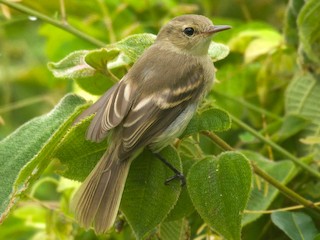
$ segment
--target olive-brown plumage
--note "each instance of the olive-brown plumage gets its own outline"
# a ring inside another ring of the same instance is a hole
[[[97,142],[102,141],[108,134],[112,134],[110,146],[90,174],[83,183],[73,199],[72,206],[75,212],[75,216],[81,225],[87,228],[92,226],[97,233],[103,233],[112,227],[116,217],[129,168],[133,159],[141,149],[147,146],[155,152],[159,151],[182,133],[195,112],[199,102],[210,88],[214,78],[214,67],[207,53],[213,33],[231,28],[227,26],[213,26],[212,22],[206,17],[197,15],[184,15],[173,19],[161,29],[154,44],[146,50],[125,76],[114,86],[110,89],[94,104],[80,115],[77,121],[96,113],[87,131],[87,139]]]

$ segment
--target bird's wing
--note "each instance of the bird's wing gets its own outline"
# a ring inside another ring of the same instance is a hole
[[[109,99],[111,95],[117,87],[119,85],[117,84],[113,86],[107,91],[93,104],[88,108],[81,113],[76,119],[73,124],[75,125],[91,115],[96,113],[101,109],[105,102]]]
[[[105,138],[109,131],[119,125],[127,114],[130,108],[131,108],[134,89],[130,83],[124,79],[110,89],[94,104],[88,109],[88,112],[96,111],[96,115],[91,122],[86,135],[87,139],[92,141],[99,142]]]
[[[205,88],[204,71],[200,65],[197,65],[184,72],[180,79],[175,79],[175,84],[171,84],[169,88],[159,86],[159,90],[148,95],[141,94],[132,106],[123,122],[122,143],[122,149],[123,153],[130,152],[147,145],[151,143],[165,131],[184,111],[189,106],[197,103]],[[176,128],[180,128],[178,124]],[[184,118],[180,120],[183,122]]]

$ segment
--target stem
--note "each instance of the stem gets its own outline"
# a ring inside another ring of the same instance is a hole
[[[245,106],[249,109],[261,114],[279,121],[283,121],[282,118],[275,114],[257,106],[245,100],[238,97],[234,97],[227,94],[225,94],[221,92],[213,91],[214,96],[217,96],[222,98],[236,103]]]
[[[50,97],[49,97],[46,95],[40,95],[42,96],[38,96],[26,99],[16,102],[12,103],[2,106],[0,106],[0,114],[1,114],[25,107],[31,105],[42,102],[46,101],[47,102],[51,104],[50,101]]]
[[[251,164],[255,173],[256,174],[275,187],[282,193],[288,197],[295,202],[296,202],[305,206],[306,207],[314,209],[320,212],[320,207],[316,206],[313,202],[304,198],[290,189],[268,174],[263,170],[256,165],[252,160]],[[229,151],[233,151],[236,150],[229,145],[223,140],[215,134],[211,132],[207,131],[200,132],[204,135],[208,137],[214,142],[221,148],[224,150]]]
[[[317,206],[311,201],[304,198],[287,187],[279,182],[268,174],[263,170],[256,165],[252,160],[251,162],[252,166],[255,173],[271,184],[275,187],[292,200],[301,204],[307,207],[317,209],[320,213],[320,208]]]
[[[29,15],[34,16],[57,27],[66,31],[90,43],[98,47],[105,47],[106,44],[101,41],[94,38],[82,32],[70,25],[66,23],[61,22],[47,16],[39,12],[29,8],[21,4],[19,4],[6,0],[0,0],[0,4],[1,3],[21,12]]]
[[[97,0],[98,3],[100,8],[103,15],[103,20],[109,34],[110,42],[112,43],[116,42],[116,36],[113,27],[112,23],[112,19],[109,16],[110,14],[108,9],[102,0]]]
[[[270,214],[276,212],[292,211],[295,210],[302,209],[305,207],[302,205],[296,205],[298,206],[293,206],[284,208],[268,210],[244,210],[243,213],[248,214]],[[320,202],[316,202],[318,203],[314,203],[314,205],[319,206],[320,206]]]
[[[66,13],[64,0],[60,0],[60,5],[61,19],[64,24],[68,24],[67,21],[67,17]]]
[[[266,138],[261,134],[256,131],[246,124],[234,116],[230,114],[232,120],[238,125],[249,132],[256,137],[262,141],[269,145],[275,150],[280,153],[284,156],[288,158],[303,169],[307,171],[314,176],[320,179],[320,173],[306,164],[290,153],[272,141]]]

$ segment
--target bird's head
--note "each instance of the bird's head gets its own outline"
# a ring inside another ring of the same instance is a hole
[[[212,38],[215,33],[226,30],[232,27],[225,25],[220,25],[214,26],[211,20],[206,17],[199,15],[189,15],[184,15],[174,18],[170,22],[163,26],[158,35],[156,42],[159,44],[165,44],[165,47],[169,47],[174,50],[192,54],[197,55],[203,55],[207,54],[210,43]]]

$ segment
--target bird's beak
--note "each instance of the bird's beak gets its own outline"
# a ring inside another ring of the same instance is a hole
[[[209,34],[213,34],[221,31],[227,30],[232,28],[231,26],[227,25],[217,25],[215,26],[210,26],[210,27],[205,33]]]

